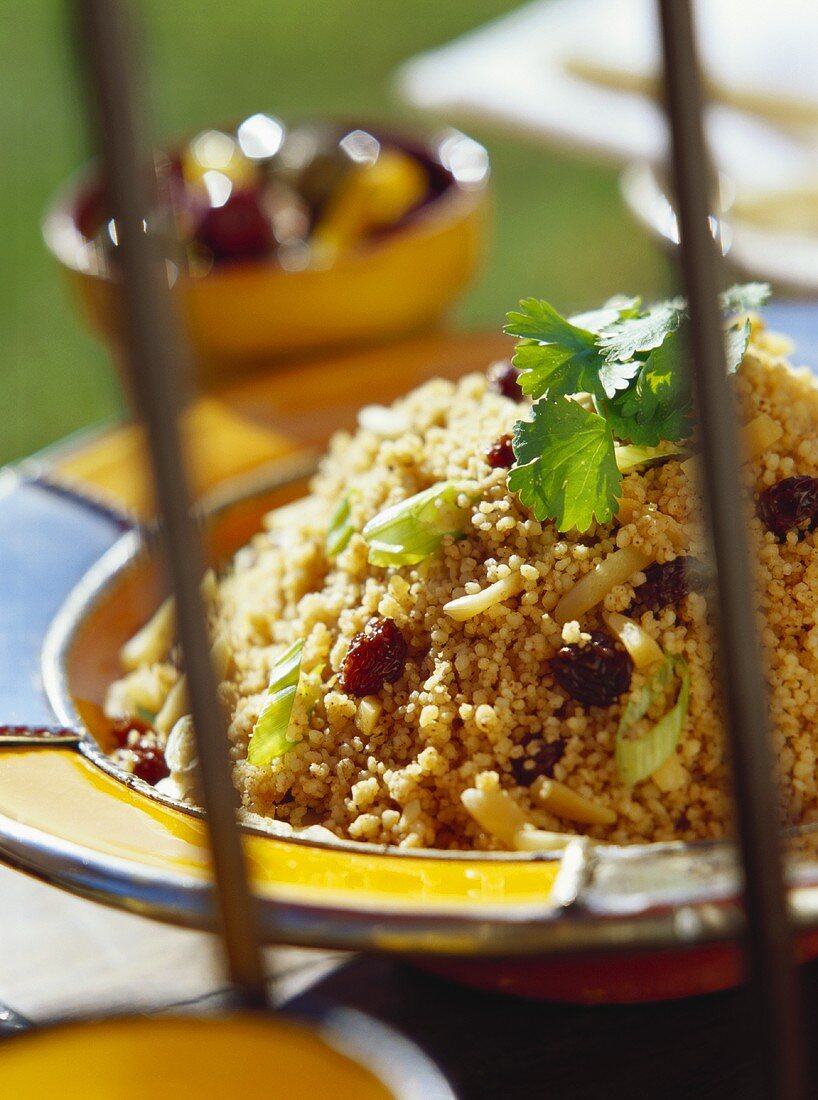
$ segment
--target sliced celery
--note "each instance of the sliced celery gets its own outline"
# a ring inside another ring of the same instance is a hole
[[[458,506],[457,499],[464,492],[468,493],[468,487],[461,482],[447,481],[439,483],[382,511],[367,523],[363,530],[363,536],[369,545],[369,562],[374,565],[399,567],[418,563],[436,552],[446,535],[461,536],[469,515],[469,508]]]
[[[346,547],[355,529],[354,525],[351,519],[351,504],[352,490],[340,500],[331,517],[325,539],[325,545],[326,553],[329,558],[334,558]]]
[[[618,773],[624,783],[631,786],[644,781],[669,758],[677,746],[688,710],[690,679],[687,663],[681,658],[666,655],[661,664],[649,679],[640,693],[633,697],[627,705],[620,721],[616,738],[615,758]],[[667,688],[674,675],[679,678],[680,684],[676,704],[640,738],[632,739],[626,736],[631,728],[644,717],[656,696]]]
[[[294,746],[287,736],[294,702],[298,689],[301,670],[303,639],[299,639],[281,656],[273,667],[270,684],[268,689],[269,697],[254,726],[248,746],[248,762],[257,766],[265,766]]]

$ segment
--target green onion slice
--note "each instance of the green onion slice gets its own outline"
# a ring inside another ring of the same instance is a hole
[[[677,444],[661,443],[657,446],[643,446],[619,444],[615,445],[615,458],[618,470],[622,473],[660,459],[687,455],[688,451]]]
[[[423,491],[382,511],[365,525],[362,535],[369,545],[368,561],[374,565],[399,567],[418,563],[437,551],[445,535],[461,536],[468,517],[468,509],[457,505],[457,497],[471,488],[462,482],[446,481],[438,483]]]
[[[328,558],[334,558],[347,546],[355,529],[351,519],[351,501],[353,494],[352,490],[339,500],[339,502],[331,516],[325,539],[325,548]]]
[[[248,746],[248,762],[257,766],[266,766],[290,749],[294,744],[287,735],[294,702],[298,691],[301,669],[303,639],[299,639],[279,658],[273,667],[270,684],[268,689],[269,697],[254,726]]]
[[[616,738],[615,759],[618,773],[623,783],[632,786],[645,780],[670,757],[677,746],[688,710],[690,685],[690,677],[687,663],[681,658],[667,655],[641,691],[629,701],[620,721]],[[625,735],[647,712],[654,698],[669,685],[674,675],[680,680],[680,686],[675,705],[645,734],[637,739],[630,739]]]

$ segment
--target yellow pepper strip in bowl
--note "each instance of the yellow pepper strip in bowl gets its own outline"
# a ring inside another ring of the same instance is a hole
[[[424,197],[428,186],[426,172],[417,160],[407,154],[394,150],[382,149],[374,163],[358,165],[351,171],[328,202],[325,210],[311,236],[310,242],[316,262],[323,264],[331,262],[337,254],[351,247],[371,230],[394,224]]]

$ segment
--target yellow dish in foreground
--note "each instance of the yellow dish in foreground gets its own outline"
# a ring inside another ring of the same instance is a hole
[[[119,1018],[68,1023],[18,1036],[4,1044],[0,1061],[0,1094],[18,1100],[32,1100],[59,1095],[64,1100],[138,1100],[149,1095],[154,1100],[176,1100],[187,1095],[201,1100],[222,1100],[225,1096],[257,1097],[276,1094],[295,1100],[387,1100],[400,1096],[421,1095],[420,1091],[388,1088],[373,1072],[341,1050],[356,1036],[323,1036],[319,1030],[283,1018],[238,1014],[220,1018],[175,1017]],[[441,1078],[423,1062],[420,1073],[430,1078],[425,1084],[439,1100],[451,1095]],[[389,1040],[393,1036],[383,1027],[375,1028]],[[406,1044],[406,1054],[417,1053]],[[363,1020],[364,1032],[371,1021]]]

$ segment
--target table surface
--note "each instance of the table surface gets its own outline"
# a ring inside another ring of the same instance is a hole
[[[413,1037],[440,1065],[463,1100],[539,1096],[582,1098],[612,1097],[745,1097],[752,1094],[752,1033],[746,995],[742,990],[660,1005],[591,1008],[530,1002],[460,988],[390,959],[292,948],[270,949],[268,960],[277,1000],[296,1003],[305,993],[364,1009]],[[142,1008],[198,1003],[218,998],[225,986],[219,951],[213,935],[166,926],[66,894],[16,871],[0,865],[0,1000],[34,1022],[59,1014],[119,1007]],[[818,961],[801,969],[809,1031],[818,1026]],[[815,361],[817,325],[805,332],[800,306],[794,319],[804,337],[813,336],[807,361]],[[818,1063],[812,1074],[818,1083]]]

